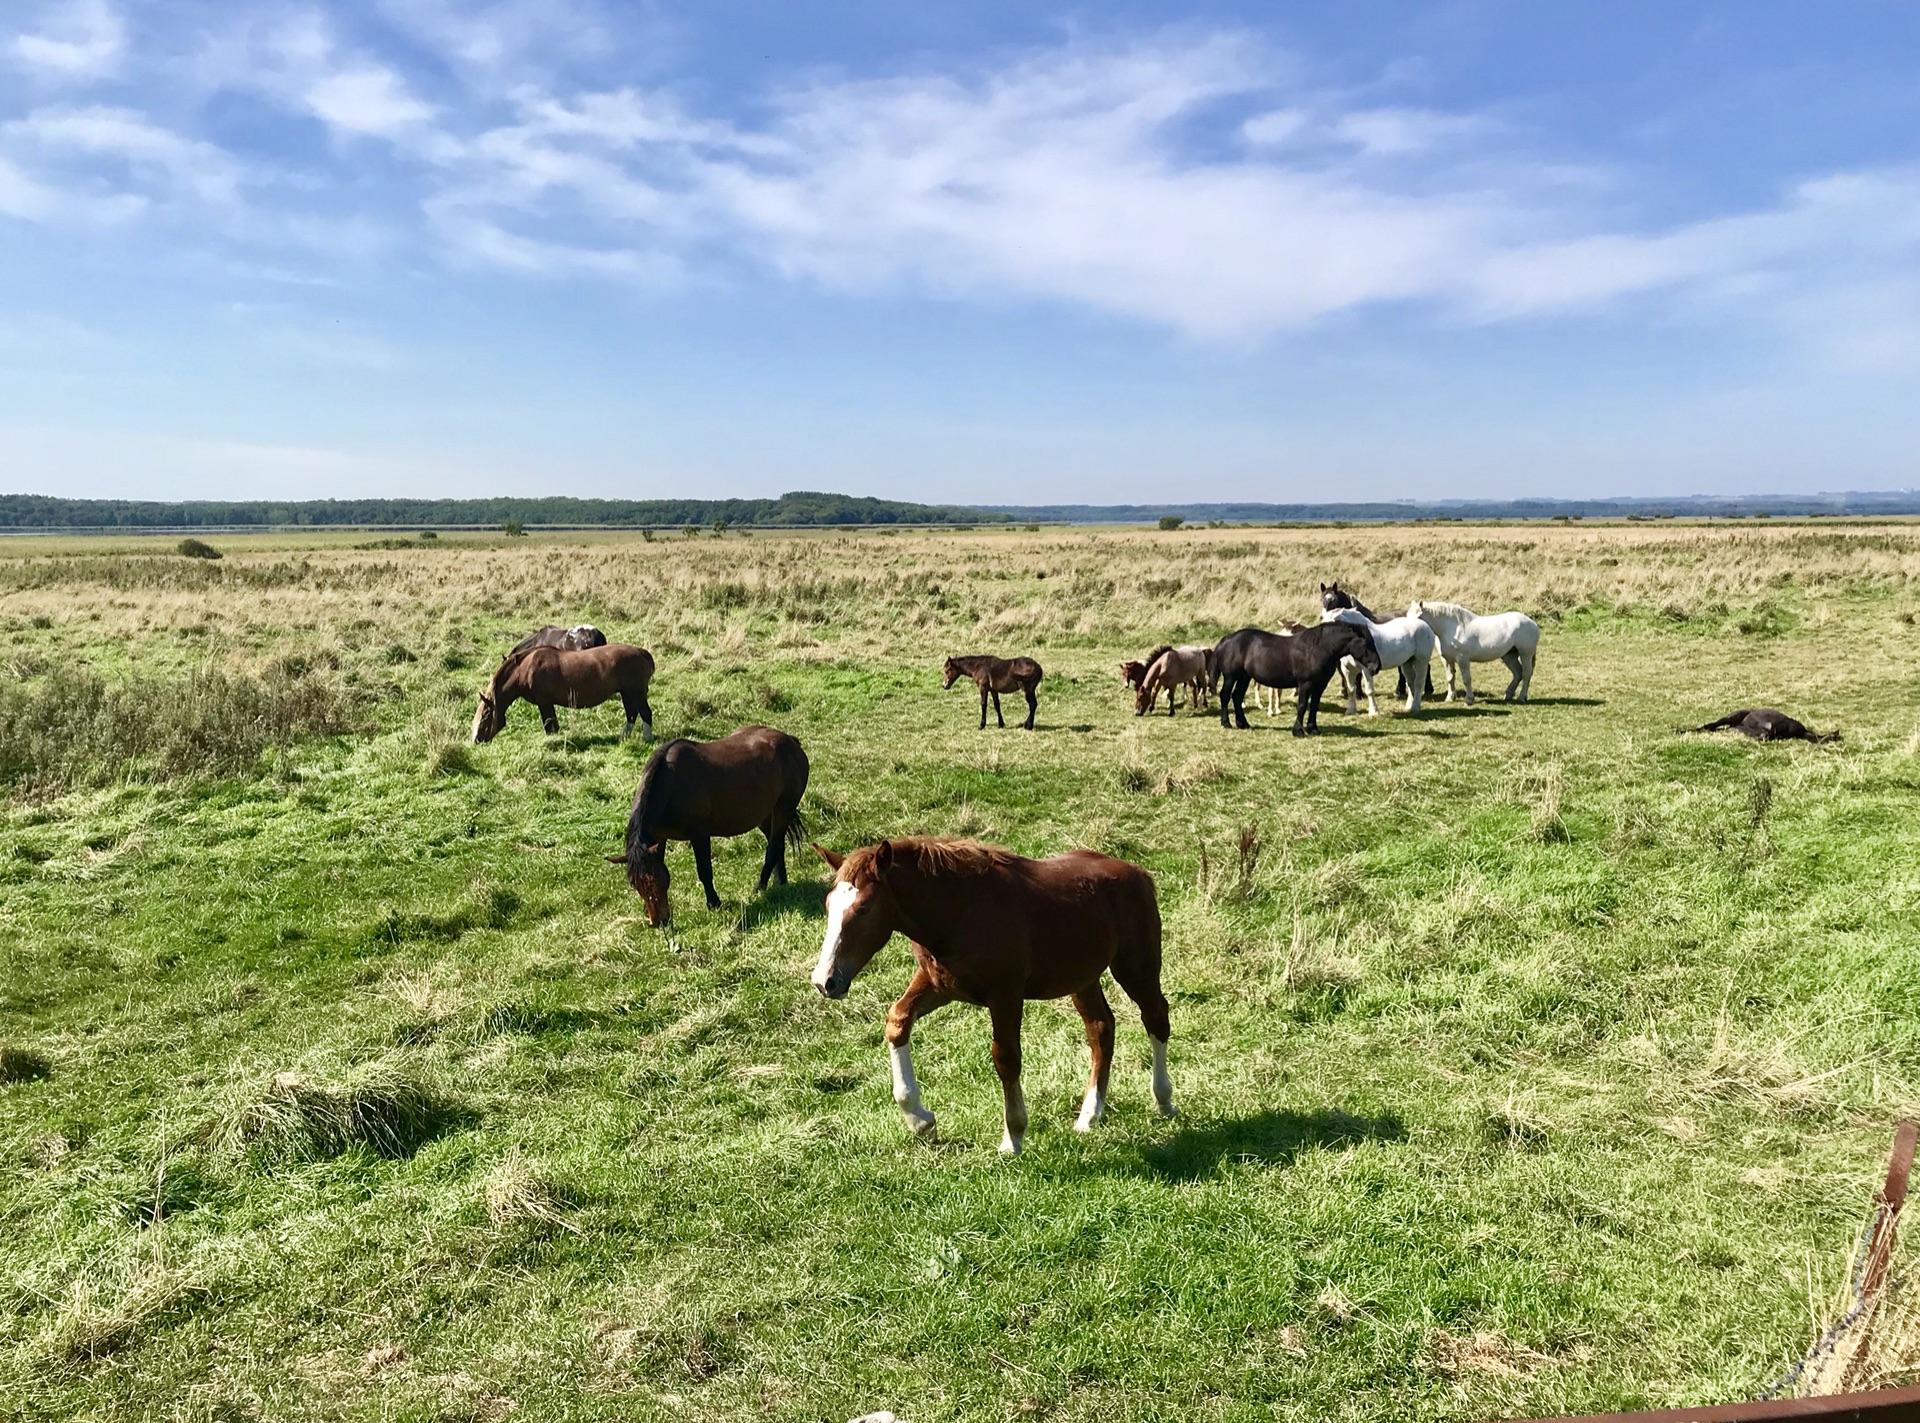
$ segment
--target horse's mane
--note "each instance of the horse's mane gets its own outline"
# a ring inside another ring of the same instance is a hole
[[[653,752],[643,768],[627,830],[627,843],[629,875],[638,889],[637,868],[641,851],[647,842],[648,823],[661,780],[660,771],[670,750],[685,743],[685,738],[676,738],[660,744]]]
[[[909,859],[922,873],[956,876],[977,876],[1014,864],[1021,858],[1010,851],[971,840],[941,837],[906,837],[888,842],[895,857]],[[867,846],[848,852],[842,867],[842,876],[855,883],[873,879],[872,861],[877,857],[878,846]]]
[[[1471,610],[1460,604],[1437,600],[1424,599],[1418,600],[1424,610],[1433,612],[1444,618],[1463,620],[1471,620],[1476,616]]]
[[[1149,668],[1164,654],[1173,650],[1172,645],[1159,645],[1144,658],[1145,665]]]

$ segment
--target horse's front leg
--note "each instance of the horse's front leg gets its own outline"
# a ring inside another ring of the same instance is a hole
[[[1357,663],[1353,663],[1354,675],[1351,681],[1348,675],[1348,666],[1350,659],[1343,659],[1339,667],[1340,676],[1346,703],[1346,712],[1350,715],[1357,715],[1358,680],[1361,674]]]
[[[1450,703],[1455,700],[1456,690],[1457,664],[1451,655],[1442,654],[1447,672],[1447,688],[1444,700]]]
[[[704,889],[708,909],[720,908],[721,901],[716,891],[713,876],[711,841],[709,837],[702,836],[692,839],[691,843],[695,859],[698,877]]]
[[[1004,1103],[1004,1132],[1000,1150],[1007,1154],[1019,1154],[1028,1124],[1028,1112],[1021,1086],[1021,1025],[1024,1003],[1019,997],[995,1001],[989,1005],[993,1038],[992,1053],[996,1071],[1002,1084]]]
[[[1083,1018],[1091,1056],[1089,1083],[1074,1130],[1089,1132],[1103,1115],[1108,1090],[1115,1037],[1115,1017],[1097,979],[1092,985],[1073,996],[1073,1003]]]
[[[1295,689],[1296,699],[1296,714],[1292,732],[1296,738],[1307,735],[1305,724],[1310,700],[1309,689],[1306,684],[1297,684]]]
[[[888,1045],[895,1099],[911,1131],[930,1140],[935,1132],[935,1116],[923,1107],[911,1060],[910,1037],[915,1020],[950,1001],[950,996],[938,990],[924,968],[920,968],[889,1012],[885,1034]]]

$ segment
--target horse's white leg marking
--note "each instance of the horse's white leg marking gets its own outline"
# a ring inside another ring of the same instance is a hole
[[[1172,1101],[1172,1088],[1166,1062],[1166,1041],[1150,1038],[1152,1053],[1152,1093],[1157,1107],[1162,1117],[1171,1117],[1176,1114]]]
[[[1351,659],[1344,659],[1340,665],[1341,678],[1346,694],[1346,711],[1349,716],[1357,714],[1358,679],[1363,675],[1356,662],[1352,664],[1354,672],[1353,680],[1349,680],[1347,673]]]
[[[1368,714],[1373,717],[1378,715],[1377,703],[1375,697],[1375,675],[1361,666],[1359,673],[1364,682],[1368,706]]]
[[[918,1135],[928,1135],[935,1129],[935,1116],[923,1107],[911,1059],[910,1041],[888,1046],[896,1100],[910,1129]]]
[[[1417,713],[1420,709],[1425,684],[1430,671],[1430,661],[1416,658],[1408,663],[1406,675],[1408,692],[1406,710],[1410,713]]]
[[[811,977],[812,984],[824,994],[834,971],[845,916],[858,892],[851,883],[842,882],[834,885],[826,900],[826,926],[821,954]]]
[[[652,742],[654,739],[654,732],[651,720],[643,718],[641,724],[643,735],[644,742]]]
[[[1082,1107],[1075,1125],[1075,1130],[1081,1132],[1089,1132],[1104,1113],[1105,1095],[1100,1090],[1097,1084],[1090,1084],[1084,1097]]]
[[[1005,1111],[1005,1128],[999,1150],[1006,1154],[1019,1154],[1028,1122],[1028,1112],[1021,1086],[1017,1079],[1004,1085]]]

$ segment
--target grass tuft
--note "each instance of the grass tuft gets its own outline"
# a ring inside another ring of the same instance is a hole
[[[581,1228],[567,1215],[579,1204],[576,1192],[556,1181],[541,1164],[526,1158],[516,1144],[489,1175],[484,1189],[484,1202],[489,1221],[496,1227],[506,1227],[522,1222],[532,1222],[555,1227],[578,1234]]]
[[[208,1133],[215,1146],[274,1164],[328,1160],[358,1147],[385,1158],[405,1158],[458,1122],[464,1113],[432,1084],[399,1063],[375,1063],[360,1071],[353,1082],[340,1085],[321,1083],[295,1072],[276,1073],[264,1094],[245,1102]]]
[[[39,1338],[40,1348],[54,1363],[71,1366],[95,1363],[116,1354],[133,1344],[144,1329],[175,1308],[193,1290],[189,1275],[157,1263],[146,1262],[135,1268],[117,1291],[104,1291],[88,1276],[78,1278]]]

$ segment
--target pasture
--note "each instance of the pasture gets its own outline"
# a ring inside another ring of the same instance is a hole
[[[1748,524],[676,536],[214,538],[221,560],[186,559],[160,540],[10,541],[0,553],[0,1416],[20,1419],[843,1419],[884,1406],[908,1419],[1461,1419],[1745,1397],[1798,1357],[1837,1287],[1897,1116],[1920,1096],[1920,529],[1905,524]],[[1091,845],[1149,868],[1164,912],[1176,1120],[1154,1115],[1140,1018],[1123,999],[1109,1116],[1092,1136],[1073,1133],[1087,1048],[1068,1004],[1028,1005],[1026,1155],[1004,1159],[985,1013],[956,1005],[920,1023],[914,1058],[940,1142],[910,1138],[891,1099],[881,1028],[911,962],[897,939],[837,1003],[811,989],[826,871],[808,851],[787,887],[753,899],[758,836],[715,845],[722,910],[703,908],[686,846],[673,846],[674,924],[657,932],[614,865],[646,746],[621,739],[617,700],[544,735],[525,705],[491,745],[468,744],[477,691],[508,645],[542,623],[584,620],[653,651],[656,731],[705,739],[759,721],[797,735],[811,760],[809,835],[838,851],[900,833],[968,834],[1032,855]],[[1352,718],[1328,695],[1317,740],[1290,737],[1292,706],[1240,733],[1192,712],[1136,719],[1116,665],[1151,648],[1316,614],[1317,581],[1337,577],[1377,607],[1425,596],[1530,613],[1544,630],[1531,706],[1502,705],[1494,663],[1477,704]],[[941,692],[942,659],[983,651],[1042,663],[1036,731],[980,729],[972,684]],[[1671,734],[1750,705],[1776,705],[1845,740],[1826,747]]]

